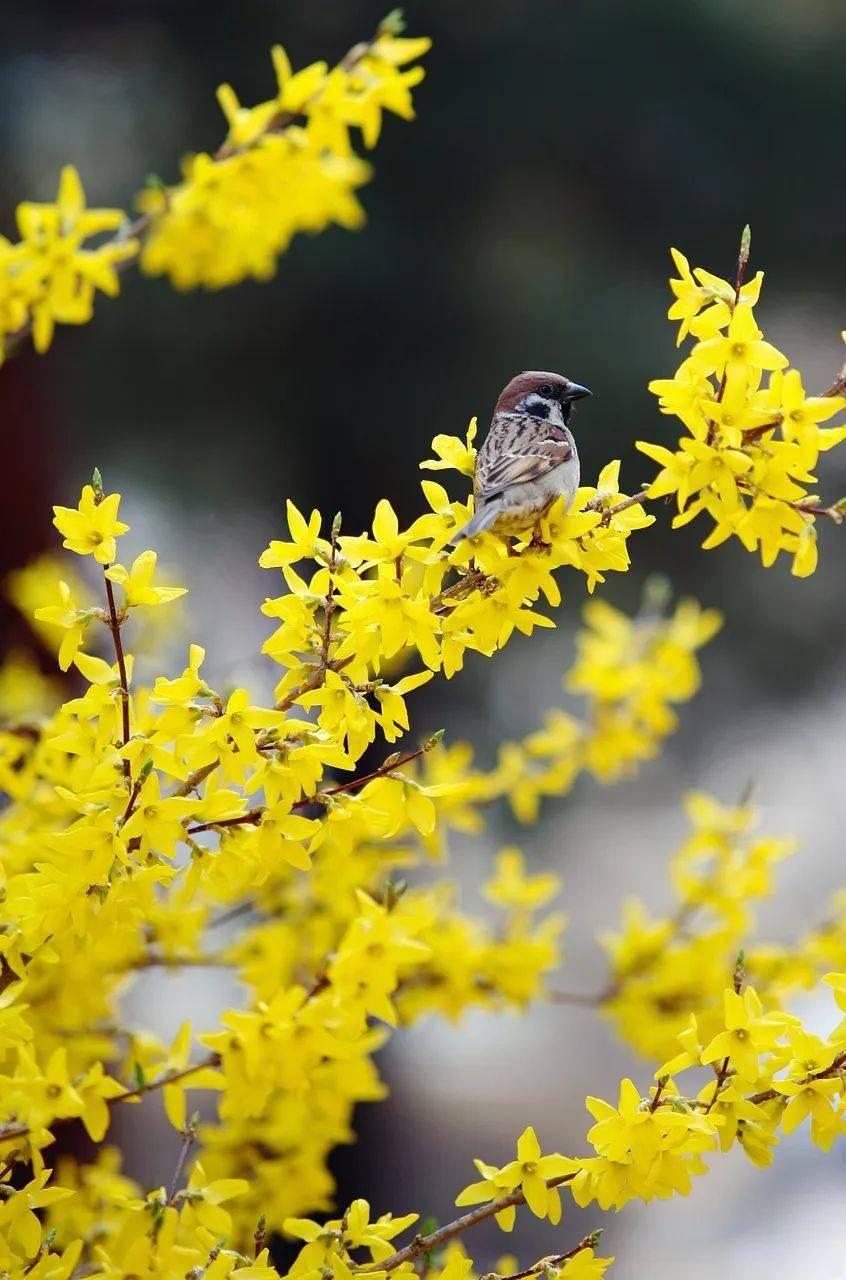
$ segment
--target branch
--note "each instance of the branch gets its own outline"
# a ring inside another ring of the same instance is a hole
[[[809,1074],[802,1083],[810,1083],[817,1080],[831,1078],[840,1075],[846,1065],[846,1051],[837,1056],[828,1068]],[[747,1097],[746,1101],[756,1104],[785,1097],[777,1090],[772,1088]]]
[[[372,1264],[373,1268],[380,1271],[391,1271],[403,1264],[433,1250],[455,1236],[508,1208],[525,1204],[525,1197],[522,1190],[517,1190],[481,1205],[451,1222],[425,1236],[417,1235],[409,1245],[384,1259]],[[570,1182],[576,1175],[571,1173],[549,1180],[546,1186],[553,1188]]]
[[[737,268],[734,297],[729,305],[732,316],[740,300],[745,270],[748,262],[750,253],[751,235],[749,226],[747,224],[742,233],[737,263]],[[725,365],[716,399],[719,404],[724,398],[727,383],[727,367]],[[709,425],[706,442],[709,446],[713,445],[716,434],[716,425],[712,420]]]
[[[292,805],[292,811],[323,803],[327,797],[332,797],[359,789],[374,779],[384,776],[420,757],[432,748],[441,738],[435,735],[421,747],[403,756],[396,753],[388,757],[378,768],[367,774],[301,799]],[[192,835],[209,830],[259,822],[266,807],[257,807],[241,815],[231,818],[204,823],[187,828],[187,834]]]
[[[107,1106],[142,1097],[161,1088],[204,1070],[220,1066],[220,1056],[216,1053],[212,1053],[199,1062],[176,1071],[170,1070],[154,1081],[149,1082],[111,1098],[105,1099]],[[10,1126],[0,1125],[0,1143],[28,1135],[30,1131],[29,1126]],[[67,1117],[68,1121],[79,1117]]]
[[[175,1206],[179,1189],[179,1181],[182,1174],[189,1151],[196,1139],[196,1122],[199,1117],[195,1116],[187,1125],[181,1136],[181,1145],[171,1182],[167,1202],[169,1206]]]
[[[129,691],[126,665],[121,636],[121,624],[117,612],[112,582],[104,575],[109,615],[108,625],[113,638],[120,680],[120,691],[122,726],[122,744],[125,748],[130,739],[129,701]],[[123,772],[127,783],[131,783],[131,766],[129,760],[123,757]],[[129,805],[126,813],[130,811]]]
[[[298,701],[300,697],[318,687],[324,681],[326,671],[341,671],[353,661],[354,654],[342,659],[336,659],[325,664],[318,664],[310,676],[275,705],[276,711],[284,711],[290,709]]]
[[[598,511],[602,513],[602,524],[607,525],[613,516],[631,507],[649,499],[648,488],[642,488],[639,492],[622,500],[615,505],[606,509],[603,505],[604,499],[598,496],[584,506],[584,511]]]
[[[596,1247],[602,1234],[603,1229],[599,1228],[585,1236],[581,1241],[566,1253],[545,1256],[532,1266],[523,1270],[504,1277],[493,1271],[482,1276],[478,1280],[525,1280],[542,1272],[552,1270],[559,1267],[585,1249],[592,1249]]]

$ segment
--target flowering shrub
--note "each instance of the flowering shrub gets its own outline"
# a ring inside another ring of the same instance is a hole
[[[448,878],[414,877],[417,866],[447,862],[451,832],[480,830],[486,807],[506,796],[519,819],[532,822],[544,797],[563,794],[582,771],[608,783],[656,755],[701,681],[697,653],[722,625],[717,613],[685,600],[672,611],[654,583],[635,618],[592,598],[565,686],[587,702],[583,715],[553,710],[525,741],[503,745],[494,769],[478,768],[468,745],[410,736],[414,692],[433,679],[459,676],[468,652],[493,657],[514,635],[552,626],[563,583],[580,574],[590,594],[630,564],[630,537],[654,521],[645,503],[675,493],[682,523],[703,511],[715,521],[710,547],[734,534],[769,565],[783,549],[800,576],[814,571],[817,515],[841,522],[842,503],[825,508],[805,488],[820,451],[846,438],[846,428],[819,426],[845,406],[843,377],[822,397],[805,398],[799,376],[761,336],[753,317],[761,276],[745,285],[746,238],[734,287],[677,258],[672,316],[699,340],[675,377],[653,387],[687,431],[677,450],[641,445],[663,468],[646,490],[623,493],[618,460],[544,517],[537,535],[452,542],[470,513],[476,420],[463,439],[439,434],[422,469],[464,476],[458,497],[427,475],[424,512],[405,529],[385,498],[362,534],[287,503],[287,532],[260,555],[277,591],[263,605],[273,627],[262,649],[279,671],[270,705],[208,683],[203,648],[190,644],[184,669],[139,682],[133,666],[139,643],[158,654],[148,615],[169,610],[185,590],[160,583],[154,550],[123,558],[121,504],[96,471],[75,505],[53,508],[63,546],[95,568],[99,594],[50,557],[15,574],[8,590],[78,684],[68,699],[20,653],[0,668],[0,874],[0,1266],[8,1280],[272,1280],[271,1235],[301,1241],[290,1280],[473,1279],[473,1263],[458,1237],[488,1217],[510,1232],[522,1208],[558,1227],[568,1200],[603,1211],[689,1192],[717,1154],[737,1144],[755,1165],[769,1165],[781,1136],[804,1124],[825,1151],[845,1129],[846,1020],[820,1038],[786,1008],[795,993],[826,985],[846,1010],[846,898],[792,946],[757,941],[755,913],[791,843],[754,834],[755,813],[693,792],[685,801],[693,831],[670,862],[675,908],[657,919],[635,900],[605,941],[610,973],[597,993],[566,992],[557,979],[565,917],[549,908],[562,886],[554,874],[530,875],[518,848],[501,849],[483,888],[493,918],[468,915]],[[3,244],[3,328],[48,346],[54,323],[89,319],[94,287],[115,292],[118,267],[135,259],[184,288],[266,276],[294,232],[359,219],[353,191],[364,175],[348,141],[353,125],[374,145],[383,108],[410,116],[409,89],[423,73],[398,70],[424,52],[428,42],[399,40],[393,19],[331,72],[321,63],[293,76],[281,49],[274,52],[279,94],[249,110],[225,87],[219,96],[231,130],[218,154],[191,158],[177,187],[147,191],[135,231],[88,249],[87,238],[123,226],[115,211],[85,211],[77,176],[66,169],[56,206],[22,206],[20,245]],[[386,1096],[373,1056],[391,1032],[429,1015],[458,1019],[472,1007],[521,1010],[536,1000],[594,1006],[655,1069],[651,1082],[622,1081],[616,1104],[589,1096],[585,1150],[547,1153],[530,1127],[503,1166],[476,1159],[478,1177],[456,1195],[461,1216],[413,1235],[419,1214],[373,1213],[363,1198],[335,1212],[330,1153],[353,1137],[355,1105]],[[141,970],[231,967],[248,994],[211,1029],[184,1023],[171,1044],[124,1020],[122,996]],[[155,1094],[182,1140],[176,1164],[151,1191],[128,1177],[107,1137],[117,1107],[155,1104]],[[504,1258],[508,1280],[598,1280],[614,1259],[597,1256],[600,1229],[524,1268]],[[62,1125],[82,1124],[96,1151],[84,1161],[51,1154]]]
[[[679,418],[686,431],[676,451],[642,441],[637,447],[662,467],[644,495],[653,498],[674,495],[678,505],[675,528],[705,513],[715,524],[702,546],[714,548],[734,535],[748,551],[759,551],[764,565],[772,565],[782,550],[792,556],[792,573],[801,577],[812,574],[817,564],[816,518],[822,514],[840,525],[846,512],[846,499],[827,507],[805,487],[814,483],[820,453],[846,440],[846,426],[821,427],[846,407],[846,367],[820,396],[806,396],[800,371],[789,367],[788,358],[763,338],[753,313],[761,292],[763,272],[744,285],[751,236],[747,227],[742,238],[735,286],[698,267],[692,273],[687,259],[677,249],[671,252],[680,277],[669,282],[676,299],[667,315],[680,323],[678,343],[691,334],[698,340],[672,379],[658,379],[649,384],[664,413]]]
[[[216,691],[203,678],[204,650],[192,644],[184,671],[138,686],[124,638],[139,615],[171,606],[183,589],[158,584],[153,550],[121,564],[117,545],[129,529],[97,473],[75,507],[56,506],[54,522],[67,549],[101,566],[103,605],[38,566],[12,582],[15,598],[34,609],[37,624],[55,637],[61,667],[78,671],[85,691],[43,716],[6,722],[0,736],[0,782],[11,801],[0,815],[4,899],[0,1157],[4,1162],[0,1241],[8,1274],[163,1276],[275,1276],[265,1239],[278,1230],[305,1242],[290,1275],[402,1273],[469,1275],[472,1263],[451,1237],[488,1215],[510,1230],[519,1205],[558,1223],[563,1187],[581,1204],[620,1208],[628,1200],[689,1191],[708,1154],[738,1142],[756,1163],[768,1163],[779,1134],[810,1117],[812,1137],[827,1148],[843,1127],[840,1069],[846,1059],[843,1028],[820,1041],[782,1007],[789,994],[826,979],[846,1006],[846,914],[841,911],[791,949],[749,945],[755,900],[771,892],[773,868],[790,844],[751,835],[752,812],[695,795],[686,802],[695,830],[671,863],[678,908],[666,919],[650,919],[641,903],[628,906],[619,933],[608,937],[609,982],[596,996],[563,992],[555,981],[564,919],[547,908],[561,887],[556,875],[528,875],[519,850],[503,849],[484,890],[500,921],[469,917],[446,881],[407,883],[415,863],[446,858],[449,831],[479,828],[486,805],[507,794],[522,819],[534,817],[541,796],[563,792],[583,767],[606,781],[653,755],[700,682],[696,650],[718,630],[719,616],[688,601],[664,617],[654,588],[634,620],[597,599],[588,606],[567,685],[591,700],[585,721],[554,712],[541,733],[505,748],[492,774],[473,768],[470,749],[434,738],[406,748],[413,691],[435,677],[454,677],[469,650],[492,656],[514,633],[553,624],[538,602],[560,600],[558,568],[582,573],[591,587],[628,562],[628,538],[651,517],[619,491],[617,463],[545,522],[546,544],[483,536],[471,564],[449,541],[468,505],[426,479],[428,511],[403,530],[387,500],[379,503],[370,530],[356,536],[288,504],[288,533],[260,556],[285,589],[263,605],[275,625],[263,650],[281,668],[272,706],[254,705],[246,690]],[[589,1098],[591,1155],[543,1155],[531,1129],[520,1138],[516,1161],[501,1167],[476,1162],[482,1178],[457,1198],[476,1207],[455,1222],[396,1246],[417,1215],[376,1217],[362,1200],[323,1226],[301,1215],[331,1207],[330,1151],[350,1137],[355,1103],[385,1096],[372,1056],[390,1029],[435,1013],[456,1019],[473,1006],[522,1008],[537,999],[595,1004],[641,1053],[666,1060],[645,1095],[625,1080],[617,1107]],[[120,998],[132,974],[150,966],[231,965],[250,993],[247,1004],[196,1035],[187,1021],[171,1045],[121,1021]],[[117,1152],[105,1144],[114,1108],[158,1092],[183,1145],[171,1182],[146,1193],[121,1171]],[[596,1233],[529,1270],[570,1276],[602,1276]],[[80,1119],[99,1149],[94,1162],[46,1164],[58,1125]],[[216,1119],[202,1123],[185,1098],[205,1089],[218,1094]],[[360,768],[363,754],[382,738],[393,750],[374,768]],[[435,451],[462,464],[470,443],[439,441]],[[680,1078],[713,1066],[713,1081],[684,1087]],[[246,922],[232,941],[219,928],[235,917]],[[50,697],[32,676],[36,709]]]
[[[87,209],[80,177],[73,165],[63,168],[54,204],[21,203],[17,210],[19,242],[0,237],[0,359],[30,333],[37,352],[49,349],[56,324],[84,324],[92,318],[96,290],[115,297],[119,292],[119,273],[137,261],[148,275],[168,275],[175,288],[221,288],[251,277],[264,280],[273,275],[277,259],[298,232],[320,232],[333,223],[355,230],[365,217],[355,192],[369,179],[370,167],[354,152],[350,130],[359,129],[366,149],[377,144],[384,110],[412,120],[411,89],[423,79],[423,67],[406,67],[428,51],[430,40],[401,38],[402,21],[396,13],[383,22],[372,39],[355,45],[334,69],[319,61],[294,74],[281,45],[271,51],[278,89],[272,98],[252,108],[242,107],[229,84],[219,87],[218,99],[228,125],[227,137],[214,154],[198,153],[184,159],[181,182],[171,187],[154,180],[136,199],[140,215],[132,222],[121,209]]]

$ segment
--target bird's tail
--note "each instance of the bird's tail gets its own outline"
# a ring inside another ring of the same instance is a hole
[[[454,535],[452,540],[454,545],[458,545],[462,541],[475,536],[482,532],[489,530],[495,522],[499,514],[499,507],[495,503],[484,506],[477,510],[467,524]]]

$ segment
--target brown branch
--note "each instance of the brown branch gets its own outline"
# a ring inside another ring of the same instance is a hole
[[[335,517],[331,528],[329,572],[329,582],[324,605],[324,620],[321,650],[321,666],[325,675],[329,661],[329,653],[332,636],[331,631],[332,617],[336,607],[336,603],[334,595],[334,574],[337,566],[338,552],[338,538],[340,530],[341,517],[339,512]]]
[[[613,516],[631,507],[649,499],[648,488],[643,488],[635,494],[622,500],[614,506],[607,508],[603,507],[604,498],[598,497],[593,499],[585,505],[584,511],[598,511],[602,513],[602,524],[607,525]]]
[[[437,615],[444,613],[462,598],[477,588],[482,589],[492,579],[480,569],[474,568],[469,570],[448,588],[431,598],[429,604],[430,610]]]
[[[541,1272],[552,1270],[559,1267],[585,1249],[592,1249],[596,1247],[602,1234],[602,1229],[597,1229],[587,1235],[576,1245],[567,1252],[543,1257],[530,1267],[507,1276],[501,1276],[494,1272],[481,1276],[478,1280],[524,1280],[537,1275]]]
[[[548,1002],[557,1005],[572,1005],[591,1008],[600,1007],[609,997],[608,990],[594,994],[563,990],[549,992],[547,998]]]
[[[142,1097],[157,1090],[208,1068],[214,1068],[220,1064],[220,1056],[216,1053],[212,1053],[199,1062],[176,1071],[169,1071],[155,1081],[149,1082],[104,1101],[110,1106],[133,1099]],[[0,1143],[28,1135],[30,1131],[29,1126],[13,1126],[9,1128],[0,1124]]]
[[[341,659],[336,659],[324,665],[320,664],[315,667],[313,672],[310,676],[275,705],[276,711],[284,711],[290,709],[305,694],[317,688],[324,680],[326,671],[341,671],[353,661],[354,654]],[[268,738],[268,742],[273,740]]]
[[[661,1102],[662,1095],[669,1079],[669,1075],[662,1075],[657,1082],[654,1094],[649,1107],[649,1112],[654,1114]]]
[[[405,1247],[392,1254],[388,1258],[372,1264],[373,1269],[381,1271],[392,1271],[404,1263],[432,1251],[450,1239],[507,1208],[524,1204],[526,1199],[521,1189],[483,1204],[425,1236],[418,1235]],[[549,1180],[546,1186],[553,1188],[570,1182],[576,1175],[571,1173]]]
[[[829,507],[821,507],[818,500],[811,498],[802,501],[794,502],[787,502],[787,505],[800,512],[817,516],[824,516],[832,520],[835,524],[840,525],[844,523],[844,512],[840,509],[839,504]]]
[[[226,959],[221,955],[207,954],[191,957],[176,958],[152,953],[148,953],[127,965],[127,970],[140,970],[152,968],[159,968],[174,969],[195,967],[200,968],[229,968],[234,967],[234,962]]]
[[[197,1138],[193,1123],[189,1123],[181,1135],[181,1144],[174,1172],[172,1178],[167,1203],[169,1207],[176,1204],[179,1187],[179,1182],[191,1147]]]
[[[846,1051],[838,1055],[829,1067],[808,1075],[802,1083],[806,1084],[818,1080],[832,1078],[841,1074],[843,1069],[846,1065]],[[778,1090],[772,1088],[747,1097],[746,1101],[756,1104],[784,1097]]]
[[[206,925],[207,929],[212,929],[220,927],[252,911],[255,905],[252,900],[246,900],[229,908],[213,919]]]
[[[744,275],[749,258],[750,240],[748,226],[742,232],[740,247],[738,256],[734,298],[729,304],[731,316],[733,314],[740,298]],[[723,372],[716,398],[717,403],[722,403],[727,385],[727,366],[724,366]],[[709,425],[706,442],[709,446],[713,445],[716,433],[715,424],[712,420]]]
[[[104,576],[108,604],[109,618],[108,625],[113,638],[120,680],[120,690],[122,729],[122,741],[124,748],[128,744],[130,736],[129,701],[129,692],[126,663],[121,636],[121,623],[118,617],[112,583],[110,579]],[[123,757],[123,772],[127,783],[131,782],[131,766],[129,760]]]
[[[727,1056],[721,1063],[716,1075],[715,1085],[713,1093],[711,1098],[704,1108],[705,1114],[709,1114],[717,1102],[730,1072],[730,1058]]]
[[[143,785],[143,777],[139,776],[136,780],[133,786],[124,812],[120,821],[121,826],[126,824],[133,812]]]
[[[323,790],[298,801],[291,806],[291,812],[324,802],[325,798],[359,789],[374,779],[381,777],[415,760],[430,750],[430,741],[419,748],[403,756],[391,755],[381,765],[371,772],[341,784]],[[187,834],[192,835],[209,830],[259,822],[265,810],[264,806],[255,808],[235,817],[204,823],[187,828]]]
[[[752,428],[747,429],[742,432],[742,443],[745,445],[756,441],[765,434],[781,425],[783,419],[781,415],[773,420]]]

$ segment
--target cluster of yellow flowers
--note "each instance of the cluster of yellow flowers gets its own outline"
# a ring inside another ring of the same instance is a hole
[[[442,856],[449,828],[465,829],[500,790],[469,769],[464,751],[440,749],[440,735],[361,774],[355,767],[379,736],[392,746],[409,727],[408,696],[440,670],[448,677],[461,668],[466,650],[492,654],[517,629],[554,625],[535,605],[561,596],[552,570],[567,566],[582,570],[590,585],[628,564],[627,539],[650,518],[618,492],[616,464],[566,512],[551,512],[545,548],[523,543],[513,555],[492,535],[481,542],[473,565],[449,541],[467,515],[467,501],[450,501],[441,485],[423,482],[430,510],[404,531],[387,501],[379,504],[370,531],[354,537],[288,505],[289,535],[264,551],[261,564],[282,571],[285,592],[266,601],[264,612],[277,623],[264,650],[283,669],[272,706],[255,706],[243,688],[222,694],[205,683],[203,649],[191,644],[184,671],[139,685],[123,638],[128,622],[177,601],[183,589],[159,584],[153,550],[119,563],[120,497],[104,493],[98,472],[75,507],[55,507],[55,524],[67,549],[102,567],[104,604],[92,604],[74,574],[50,583],[51,561],[16,575],[12,592],[57,642],[59,665],[83,681],[81,693],[44,715],[50,689],[31,672],[31,719],[22,720],[23,700],[5,709],[0,736],[0,784],[10,800],[0,816],[3,993],[0,1008],[0,1255],[10,1276],[84,1266],[111,1276],[201,1274],[273,1275],[265,1249],[247,1268],[242,1251],[263,1216],[262,1233],[282,1229],[290,1215],[330,1207],[333,1185],[326,1161],[335,1145],[350,1140],[354,1106],[385,1094],[372,1059],[388,1028],[435,1012],[454,1019],[473,1006],[521,1008],[543,994],[560,958],[561,916],[537,913],[559,889],[554,876],[527,876],[518,851],[504,850],[484,891],[498,919],[467,916],[445,882],[408,886],[400,876],[422,858]],[[59,1123],[80,1119],[95,1142],[103,1143],[113,1107],[156,1091],[188,1146],[204,1146],[186,1184],[142,1194],[106,1147],[84,1168],[64,1161],[60,1180],[48,1180],[44,1159]],[[220,1029],[194,1038],[187,1022],[171,1045],[120,1021],[120,997],[132,975],[147,968],[207,964],[233,967],[251,994],[247,1007],[224,1014]],[[188,1114],[184,1091],[193,1087],[219,1091],[218,1122],[200,1127]],[[215,931],[246,911],[252,920],[233,942]],[[11,1179],[28,1163],[35,1179],[18,1191]],[[454,439],[445,452],[471,446]]]
[[[558,1188],[564,1185],[581,1208],[596,1203],[601,1210],[619,1209],[633,1199],[647,1201],[691,1192],[692,1178],[708,1172],[704,1157],[739,1145],[751,1161],[762,1168],[770,1163],[781,1132],[787,1136],[808,1119],[812,1140],[826,1152],[845,1130],[846,1086],[846,1019],[840,1019],[826,1039],[805,1030],[800,1019],[777,1006],[767,1009],[753,986],[747,984],[742,955],[735,966],[732,986],[724,987],[712,1030],[705,1032],[693,1017],[690,1027],[679,1035],[674,1056],[655,1071],[655,1083],[644,1096],[631,1079],[621,1081],[617,1106],[590,1096],[585,1104],[595,1123],[585,1136],[594,1154],[574,1158],[555,1153],[543,1156],[533,1130],[527,1129],[518,1141],[516,1159],[501,1168],[475,1161],[483,1180],[471,1184],[458,1195],[456,1204],[484,1204],[483,1216],[494,1216],[504,1231],[513,1227],[515,1205],[526,1204],[535,1215],[557,1224],[562,1212]],[[846,1009],[846,973],[825,974],[840,1009]],[[689,1092],[679,1088],[678,1077],[705,1068],[712,1077]]]
[[[281,45],[271,50],[278,88],[275,97],[253,108],[241,107],[230,85],[221,86],[217,95],[228,124],[227,138],[215,154],[195,153],[184,160],[182,181],[174,187],[153,183],[136,200],[141,215],[133,224],[121,209],[87,209],[80,177],[73,166],[64,167],[55,203],[22,203],[17,207],[18,242],[0,236],[0,364],[8,347],[31,331],[35,350],[42,353],[50,346],[56,324],[83,324],[92,318],[96,289],[115,297],[119,291],[119,271],[138,259],[147,274],[169,276],[175,288],[220,287],[251,277],[265,280],[273,274],[277,259],[298,232],[318,233],[331,224],[357,229],[365,218],[355,190],[369,179],[369,166],[354,153],[349,131],[357,127],[367,148],[376,146],[384,110],[413,120],[411,89],[424,78],[422,66],[406,67],[429,50],[430,40],[401,38],[402,20],[396,13],[384,21],[372,39],[354,46],[335,69],[319,61],[294,74]]]
[[[470,650],[490,656],[518,630],[554,625],[538,602],[559,603],[558,569],[576,569],[592,590],[608,571],[627,568],[629,535],[650,521],[638,500],[620,493],[617,462],[564,508],[549,512],[540,541],[482,536],[472,550],[450,543],[469,506],[429,479],[422,486],[429,509],[404,530],[384,499],[361,536],[288,505],[288,537],[271,542],[260,562],[281,575],[284,590],[263,605],[275,626],[263,650],[282,669],[271,706],[255,705],[245,688],[219,692],[203,676],[204,649],[191,644],[184,670],[139,685],[124,641],[127,625],[178,600],[183,589],[159,583],[153,550],[119,563],[120,495],[106,495],[97,471],[75,507],[56,506],[54,521],[66,548],[101,568],[104,605],[92,604],[72,573],[56,583],[51,560],[16,575],[12,593],[56,643],[60,666],[81,681],[81,692],[45,713],[53,691],[32,669],[21,689],[32,697],[28,721],[20,697],[0,724],[0,859],[4,926],[0,936],[0,1262],[11,1280],[30,1275],[70,1280],[77,1268],[115,1280],[274,1279],[267,1239],[278,1230],[305,1241],[289,1277],[424,1275],[429,1280],[469,1280],[473,1263],[453,1237],[489,1215],[509,1228],[519,1204],[556,1223],[562,1210],[558,1187],[602,1208],[687,1188],[708,1150],[738,1141],[762,1163],[782,1131],[811,1115],[814,1138],[827,1146],[843,1125],[840,1081],[846,1038],[840,1029],[819,1043],[780,1007],[784,996],[846,966],[846,907],[794,948],[750,947],[733,992],[723,995],[734,952],[752,926],[750,903],[770,891],[772,865],[789,850],[784,841],[753,838],[749,806],[727,811],[704,796],[687,801],[695,830],[672,864],[679,907],[669,919],[649,922],[642,907],[629,907],[620,936],[610,939],[611,982],[594,1000],[642,1052],[672,1055],[650,1100],[626,1081],[617,1110],[592,1099],[591,1157],[542,1156],[533,1131],[523,1134],[514,1163],[478,1166],[482,1179],[459,1198],[476,1209],[399,1249],[391,1243],[417,1216],[375,1218],[363,1200],[323,1225],[297,1215],[331,1209],[334,1185],[327,1163],[334,1146],[351,1140],[355,1105],[385,1097],[373,1056],[392,1027],[435,1014],[455,1019],[473,1007],[524,1009],[532,1000],[554,998],[563,918],[546,910],[561,886],[554,874],[529,875],[519,850],[503,849],[483,889],[494,918],[467,915],[449,882],[405,879],[422,860],[445,857],[449,831],[478,829],[484,804],[528,785],[517,769],[474,772],[467,747],[395,745],[410,727],[408,697],[437,673],[452,678]],[[654,594],[635,620],[593,600],[568,685],[590,696],[590,724],[581,734],[579,765],[606,779],[654,753],[675,722],[672,704],[691,698],[700,681],[696,652],[721,622],[689,601],[661,619]],[[248,992],[245,1007],[224,1012],[218,1028],[195,1035],[186,1021],[171,1045],[121,1019],[121,994],[141,970],[205,965],[232,967]],[[136,1103],[157,1092],[183,1143],[170,1183],[146,1192],[121,1171],[119,1154],[103,1144],[115,1106]],[[514,1275],[595,1280],[608,1268],[594,1234]],[[59,1124],[80,1120],[98,1147],[93,1161],[44,1164]],[[425,469],[472,471],[474,423],[465,439],[437,437]],[[681,1093],[669,1077],[714,1062],[717,1075],[695,1098]],[[217,1119],[201,1124],[185,1100],[191,1088],[218,1093]],[[362,756],[381,738],[393,749],[379,764],[361,769]],[[567,789],[562,775],[536,794]],[[846,978],[828,977],[845,1001]]]
[[[812,1139],[826,1151],[845,1129],[843,1067],[846,1062],[846,1022],[842,1018],[825,1040],[807,1031],[796,1017],[777,1007],[767,1011],[754,987],[747,985],[742,956],[735,967],[733,987],[724,988],[713,1031],[704,1033],[695,1020],[678,1038],[679,1052],[655,1071],[656,1084],[644,1098],[631,1079],[622,1081],[617,1107],[593,1097],[585,1105],[596,1122],[586,1135],[594,1155],[574,1159],[555,1154],[543,1157],[532,1130],[526,1131],[518,1144],[517,1161],[501,1169],[476,1162],[484,1181],[468,1186],[455,1203],[493,1202],[492,1210],[505,1231],[513,1225],[513,1207],[496,1204],[520,1186],[523,1200],[536,1215],[558,1222],[561,1212],[557,1187],[566,1184],[577,1204],[619,1209],[630,1200],[690,1193],[692,1178],[708,1171],[702,1156],[739,1144],[755,1165],[769,1165],[779,1130],[787,1135],[809,1118]],[[675,1077],[703,1066],[714,1076],[692,1095],[679,1090]],[[846,973],[829,973],[825,977],[841,1009],[846,1008]]]
[[[542,728],[528,735],[521,743],[503,743],[493,781],[507,794],[517,819],[530,822],[536,819],[542,797],[565,795],[583,770],[604,783],[632,773],[640,763],[655,757],[665,739],[679,723],[672,704],[689,701],[700,687],[701,674],[696,652],[716,634],[723,622],[717,610],[703,610],[694,600],[682,600],[670,616],[663,616],[658,599],[651,603],[649,590],[641,614],[631,617],[596,598],[584,607],[584,627],[576,635],[577,660],[563,678],[564,689],[586,696],[588,708],[581,718],[559,708],[546,712]],[[663,596],[663,589],[657,584],[656,596]]]
[[[115,297],[119,291],[118,267],[136,256],[139,242],[129,234],[121,234],[93,248],[88,242],[107,232],[117,232],[125,225],[125,215],[120,209],[87,209],[80,177],[73,166],[64,166],[55,203],[19,203],[16,216],[21,239],[14,243],[0,236],[0,364],[5,357],[6,339],[31,327],[34,346],[41,354],[49,348],[56,324],[82,324],[91,319],[96,289]]]
[[[679,505],[674,527],[685,525],[704,512],[715,524],[702,546],[711,549],[735,535],[749,551],[759,551],[764,565],[772,565],[782,550],[792,556],[792,572],[800,578],[812,574],[817,564],[816,516],[822,514],[842,524],[846,501],[825,508],[810,490],[820,453],[846,439],[846,426],[820,426],[846,407],[846,370],[822,396],[806,396],[799,370],[788,368],[788,358],[763,338],[754,315],[764,275],[760,271],[748,284],[743,282],[749,251],[748,227],[743,237],[735,286],[699,267],[691,271],[688,261],[677,249],[671,252],[680,277],[669,281],[675,298],[668,318],[680,321],[679,344],[690,334],[697,340],[673,377],[649,383],[664,413],[679,419],[686,431],[675,451],[642,440],[637,447],[662,467],[644,493],[651,499],[674,495]]]
[[[167,274],[176,288],[221,288],[251,277],[262,280],[273,276],[277,259],[297,232],[319,232],[334,223],[354,230],[365,218],[354,191],[369,178],[369,167],[353,151],[349,130],[359,128],[367,149],[377,145],[383,111],[390,111],[409,121],[414,117],[410,91],[425,75],[422,67],[403,68],[429,50],[429,39],[402,39],[383,25],[372,41],[355,46],[339,65],[330,70],[325,62],[314,63],[295,74],[281,45],[271,50],[278,87],[275,97],[252,108],[242,107],[230,85],[221,86],[217,95],[230,130],[218,154],[199,153],[184,161],[182,182],[174,187],[153,187],[140,198],[139,207],[153,219],[140,261],[143,269],[153,275]]]

